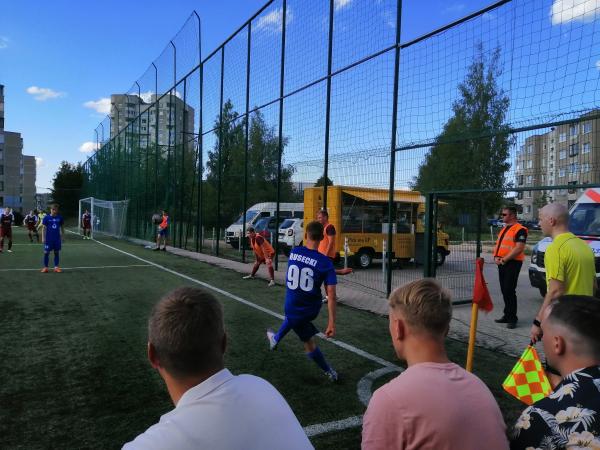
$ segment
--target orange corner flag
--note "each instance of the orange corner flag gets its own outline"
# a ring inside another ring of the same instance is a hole
[[[533,346],[529,345],[524,352],[503,383],[502,386],[507,392],[526,404],[530,405],[544,398],[551,393],[552,388],[543,368],[537,352]]]
[[[478,308],[484,311],[489,312],[493,310],[493,303],[490,295],[484,278],[483,271],[484,259],[480,257],[476,259],[475,282],[473,293],[473,302],[478,305]]]

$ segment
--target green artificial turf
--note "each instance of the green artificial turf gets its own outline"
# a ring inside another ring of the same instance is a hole
[[[107,267],[141,265],[145,263],[93,242],[68,234],[61,257],[62,273],[41,274],[42,245],[29,245],[23,229],[16,229],[14,254],[0,254],[0,269],[37,269],[29,271],[0,271],[3,288],[0,304],[2,357],[0,361],[0,449],[84,448],[97,449],[118,448],[156,422],[172,405],[162,381],[146,360],[146,323],[151,307],[162,295],[176,287],[194,283],[155,267]],[[288,335],[275,352],[269,352],[264,333],[266,328],[279,326],[279,319],[217,293],[224,306],[229,345],[226,355],[226,364],[234,374],[251,373],[265,378],[283,394],[304,426],[339,420],[365,413],[356,393],[357,382],[369,372],[381,368],[379,364],[324,341],[319,343],[328,360],[341,374],[340,383],[332,384],[303,354],[302,345],[293,334]],[[280,314],[283,310],[284,287],[268,288],[263,280],[241,280],[241,274],[167,253],[153,252],[131,243],[108,239],[106,243],[216,287]],[[387,318],[341,305],[338,310],[336,338],[398,365],[388,334]],[[477,348],[476,372],[490,387],[502,409],[508,424],[512,424],[523,406],[502,391],[500,384],[515,362],[514,358]],[[359,427],[311,437],[316,448],[339,449],[361,448]],[[449,358],[464,365],[466,344],[448,339]],[[323,330],[328,315],[324,312],[315,324]],[[376,380],[375,387],[391,379],[393,374]]]

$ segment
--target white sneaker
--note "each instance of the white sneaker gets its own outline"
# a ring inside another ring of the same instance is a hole
[[[268,284],[268,288],[269,287],[275,286],[275,282],[274,280],[270,280]]]
[[[12,253],[14,251],[10,250],[7,250],[8,253]]]
[[[325,296],[322,300],[322,304],[327,304],[328,302],[328,298]]]
[[[338,380],[338,373],[332,368],[330,368],[330,370],[326,372],[325,373],[331,382],[337,382]]]
[[[271,351],[275,349],[276,348],[278,343],[275,339],[275,333],[273,330],[269,329],[267,329],[266,333],[270,348]]]
[[[254,276],[252,275],[247,275],[241,278],[245,279],[254,279]]]

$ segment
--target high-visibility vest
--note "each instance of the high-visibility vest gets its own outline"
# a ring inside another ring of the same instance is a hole
[[[494,255],[496,257],[503,257],[507,255],[515,248],[517,243],[515,240],[516,235],[519,231],[523,229],[527,232],[527,228],[518,223],[506,227],[500,231],[496,244]],[[525,258],[524,252],[521,252],[512,259],[519,261],[523,261]]]
[[[166,229],[168,227],[169,223],[169,218],[167,215],[163,215],[162,217],[162,221],[160,225],[158,226],[162,229]]]
[[[320,241],[318,248],[318,252],[322,254],[331,258],[335,258],[336,253],[335,244],[332,248],[327,254],[327,249],[331,241],[335,239],[335,235],[331,236],[327,235],[327,231],[329,227],[334,227],[329,223],[324,226],[324,237],[322,241]]]
[[[274,256],[275,252],[273,248],[268,241],[261,236],[256,236],[253,238],[251,238],[251,245],[255,254],[258,259],[262,259],[271,258]],[[262,241],[261,245],[257,243],[259,237]]]

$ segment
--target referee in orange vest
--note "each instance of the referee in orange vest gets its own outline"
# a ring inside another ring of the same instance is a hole
[[[503,317],[495,320],[496,323],[506,323],[506,327],[510,329],[515,329],[518,320],[517,313],[517,302],[516,289],[519,275],[523,262],[525,256],[524,251],[528,233],[528,229],[517,222],[517,209],[513,206],[502,208],[502,218],[505,225],[499,233],[494,250],[494,262],[498,266],[499,274],[499,281],[505,305]]]

